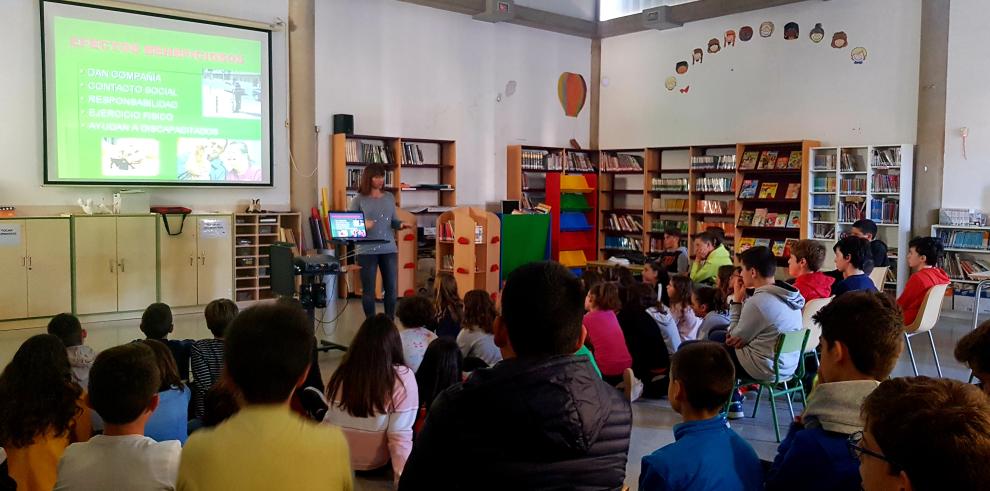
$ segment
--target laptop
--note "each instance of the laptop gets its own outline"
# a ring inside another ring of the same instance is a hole
[[[368,238],[365,216],[362,212],[338,212],[332,211],[328,213],[328,219],[330,230],[330,237],[331,241],[344,242],[383,243],[388,241]]]

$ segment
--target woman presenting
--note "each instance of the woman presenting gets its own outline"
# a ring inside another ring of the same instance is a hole
[[[364,213],[369,240],[382,241],[372,244],[364,244],[358,243],[356,247],[357,263],[361,267],[360,276],[362,287],[362,307],[367,318],[375,315],[376,272],[380,269],[383,282],[385,315],[394,320],[397,298],[398,252],[393,230],[410,229],[412,225],[401,222],[396,213],[395,199],[392,193],[385,191],[385,167],[380,164],[368,164],[362,173],[357,195],[352,201],[350,209]]]

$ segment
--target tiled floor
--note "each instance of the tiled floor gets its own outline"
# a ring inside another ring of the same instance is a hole
[[[634,491],[637,487],[640,458],[657,448],[673,441],[672,427],[680,421],[680,417],[671,409],[666,400],[658,401],[638,401],[633,405],[634,419],[627,469],[627,483]],[[935,330],[935,340],[944,375],[962,380],[967,380],[969,372],[952,357],[954,347],[959,338],[971,330],[971,318],[951,317],[943,316]],[[732,427],[752,444],[762,459],[773,459],[777,445],[774,438],[769,409],[764,402],[756,419],[746,418],[732,422]],[[142,337],[136,320],[89,323],[84,325],[88,332],[87,344],[98,350]],[[352,301],[342,310],[337,323],[325,323],[317,335],[329,340],[347,344],[353,336],[363,319],[360,302]],[[176,315],[174,338],[204,338],[210,336],[201,314]],[[43,328],[12,331],[0,331],[0,367],[8,362],[22,341],[32,335],[45,332]],[[936,376],[934,359],[926,336],[918,336],[911,341],[922,375]],[[392,490],[391,479],[386,477],[358,477],[356,490]],[[325,381],[340,362],[342,352],[321,353],[320,362]],[[895,370],[894,376],[914,375],[905,350]],[[782,432],[786,431],[788,415],[786,401],[778,404],[778,412],[781,416]],[[747,400],[745,409],[748,415],[752,410],[752,400]],[[800,411],[800,404],[796,404],[795,410]]]

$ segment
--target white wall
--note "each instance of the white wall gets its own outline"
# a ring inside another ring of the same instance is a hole
[[[942,201],[943,207],[975,208],[990,211],[990,93],[987,89],[987,80],[990,75],[990,60],[987,56],[982,37],[983,30],[990,20],[990,5],[984,0],[952,0],[950,7],[947,78],[946,87],[945,146]],[[959,132],[962,127],[969,127],[969,137],[967,141],[967,160],[963,156],[963,142]]]
[[[601,90],[601,144],[603,148],[724,143],[812,138],[833,144],[914,143],[916,138],[919,59],[920,0],[835,0],[827,2],[810,1],[690,23],[674,30],[643,32],[606,39],[602,42],[602,76],[608,78],[608,85]],[[693,48],[706,48],[710,38],[723,39],[724,31],[750,25],[757,31],[751,41],[741,41],[712,55],[705,51],[702,64],[690,65]],[[672,92],[663,87],[666,78],[675,74],[675,62],[689,61],[688,73],[677,76],[678,87]],[[852,47],[865,46],[869,52],[865,64],[855,66],[849,56]],[[830,47],[833,31],[846,31],[850,46],[840,50]],[[784,23],[795,21],[801,26],[798,40],[783,40]],[[820,21],[827,36],[817,45],[808,38],[811,29]],[[772,38],[760,38],[758,31],[762,21],[771,21],[776,25]],[[679,90],[690,85],[687,95]]]
[[[357,134],[448,139],[457,141],[457,193],[460,204],[480,204],[505,197],[505,149],[508,144],[565,146],[571,137],[587,147],[589,128],[588,103],[576,119],[565,116],[556,96],[557,80],[562,71],[578,72],[590,80],[590,40],[512,25],[483,23],[461,14],[390,0],[318,0],[316,18],[316,124],[320,126],[319,147],[320,186],[329,186],[331,118],[334,113],[354,114]],[[516,94],[496,100],[510,79],[517,82]]]
[[[0,78],[0,108],[4,109],[0,122],[0,149],[4,150],[0,164],[0,204],[17,205],[20,212],[58,212],[76,208],[75,203],[77,197],[106,198],[108,203],[115,188],[51,186],[43,186],[43,161],[41,63],[41,38],[39,22],[39,2],[35,0],[2,0],[5,27],[0,30],[0,45],[7,46],[0,59],[4,74]],[[272,50],[273,64],[273,114],[275,170],[273,188],[232,189],[177,189],[149,188],[153,204],[168,205],[181,205],[203,211],[240,209],[251,197],[259,197],[267,208],[274,209],[288,206],[289,196],[288,145],[283,122],[286,118],[287,68],[285,32],[276,32],[273,36]],[[270,23],[277,17],[288,19],[288,0],[140,0],[143,4]]]

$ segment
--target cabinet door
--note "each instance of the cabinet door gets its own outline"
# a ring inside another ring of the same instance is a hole
[[[161,294],[161,301],[174,307],[179,306],[189,306],[197,304],[197,278],[196,223],[193,217],[188,218],[181,234],[174,236],[168,235],[161,220],[156,217],[159,231]]]
[[[0,320],[27,317],[27,270],[26,263],[27,253],[25,235],[25,220],[0,220]]]
[[[118,310],[123,311],[141,310],[157,300],[157,266],[155,216],[117,218],[117,234],[116,241],[118,270],[117,279],[117,294]]]
[[[76,313],[81,314],[117,312],[117,284],[116,217],[77,217],[72,219],[74,224],[75,282]]]
[[[197,235],[200,264],[198,272],[198,304],[205,304],[215,299],[224,298],[233,299],[232,286],[233,282],[232,233],[230,216],[211,216],[209,217],[199,217],[197,221]]]
[[[28,264],[28,316],[33,317],[51,316],[63,312],[70,312],[72,307],[70,225],[68,219],[34,219],[26,221]]]

